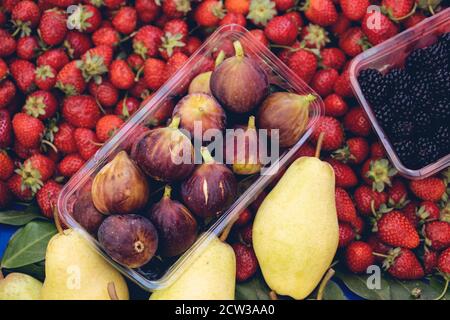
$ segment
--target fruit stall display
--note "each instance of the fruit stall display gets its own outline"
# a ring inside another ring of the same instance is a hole
[[[294,0],[159,0],[38,0],[3,0],[0,7],[0,240],[15,231],[1,257],[0,299],[110,299],[149,298],[147,294],[117,271],[140,269],[149,278],[161,275],[218,217],[229,218],[170,286],[151,294],[150,299],[347,299],[356,295],[366,299],[450,299],[450,204],[448,200],[450,177],[447,158],[449,153],[450,93],[448,10],[444,1]],[[194,153],[192,143],[179,129],[194,133],[192,123],[198,119],[209,128],[222,130],[239,126],[251,140],[255,129],[280,129],[281,147],[290,149],[306,131],[311,108],[323,99],[323,113],[315,118],[308,141],[292,153],[293,164],[271,180],[249,206],[230,216],[222,213],[259,177],[260,163],[236,162],[229,166],[214,162],[207,149],[201,149],[202,163],[175,165],[166,158],[175,141]],[[214,49],[187,81],[175,82],[211,34],[219,27],[230,24],[246,27],[257,47],[270,49],[296,76],[313,89],[309,92],[290,93],[267,79],[267,71],[255,62],[255,51],[238,40]],[[407,53],[404,63],[388,70],[367,67],[355,74],[352,65],[367,50],[383,43],[405,30],[422,26],[439,14],[448,26],[434,35],[435,40]],[[70,218],[58,211],[58,196],[75,184],[70,178],[81,174],[93,162],[102,162],[92,179],[77,184],[77,200],[72,202]],[[391,163],[392,153],[408,168],[416,171],[440,161],[444,165],[422,179],[409,179]],[[382,270],[378,288],[368,288],[366,269],[375,264]],[[87,233],[97,239],[103,255],[110,257],[116,265],[111,265],[86,242]],[[157,101],[159,106],[140,126],[130,124]],[[157,89],[177,83],[176,99],[160,99],[169,92]],[[127,138],[114,155],[104,151],[121,138]],[[364,98],[354,96],[355,80]],[[73,280],[74,288],[66,289],[68,277]],[[380,131],[389,138],[389,143],[379,139]],[[81,271],[89,277],[72,277]],[[371,121],[380,127],[374,133]],[[57,271],[66,268],[67,276]]]

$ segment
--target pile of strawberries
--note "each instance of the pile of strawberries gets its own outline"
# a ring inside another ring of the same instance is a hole
[[[368,265],[382,261],[389,274],[400,279],[416,279],[438,270],[448,278],[450,274],[450,209],[447,199],[447,184],[450,179],[449,172],[420,181],[406,181],[391,167],[383,148],[374,135],[367,117],[354,99],[350,85],[348,65],[352,58],[367,49],[418,23],[444,7],[440,0],[387,0],[378,1],[360,0],[211,0],[199,1],[177,0],[23,0],[3,0],[0,9],[0,209],[8,207],[13,201],[28,202],[36,199],[43,215],[51,219],[57,197],[63,185],[166,80],[170,78],[201,45],[204,39],[219,26],[234,23],[247,27],[256,38],[275,52],[281,60],[323,97],[326,110],[308,144],[297,155],[312,155],[320,133],[325,133],[323,149],[336,174],[336,198],[340,228],[340,247],[350,270],[356,273],[364,272]],[[246,280],[257,271],[257,262],[251,247],[251,221],[257,208],[256,203],[251,210],[246,210],[234,228],[238,241],[233,245],[238,259],[238,280]],[[367,10],[372,5],[378,5],[381,10]]]

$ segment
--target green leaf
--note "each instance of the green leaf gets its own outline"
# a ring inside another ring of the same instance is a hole
[[[57,231],[53,223],[44,221],[32,221],[17,231],[10,240],[4,254],[1,263],[1,267],[10,269],[13,268],[17,268],[44,260],[47,246],[50,239]]]
[[[432,287],[436,290],[438,291],[438,295],[435,297],[434,298],[438,297],[443,291],[444,290],[445,282],[442,277],[438,276],[433,276],[430,280],[429,284]],[[443,298],[440,300],[450,300],[450,289],[447,289],[447,291]]]
[[[41,261],[36,263],[35,263],[24,266],[14,269],[8,269],[8,271],[14,272],[18,272],[27,274],[41,281],[44,281],[45,277],[45,261]]]
[[[236,300],[270,300],[269,294],[271,290],[267,285],[263,279],[263,276],[259,273],[250,280],[246,282],[242,283],[238,283],[236,286]]]
[[[323,296],[323,300],[347,300],[342,290],[335,282],[331,281],[330,280],[325,288],[325,290]]]
[[[0,211],[0,224],[4,224],[16,226],[20,226],[25,225],[29,222],[36,219],[43,219],[48,220],[40,214],[40,210],[36,203],[26,204],[26,207],[22,210],[14,210]]]
[[[347,272],[337,271],[336,276],[343,281],[346,286],[353,292],[358,295],[366,299],[371,300],[390,300],[390,284],[382,275],[380,281],[380,289],[369,289],[367,285],[367,279],[370,275],[359,275],[351,274]]]
[[[421,280],[411,281],[402,281],[394,279],[390,279],[390,283],[391,297],[392,300],[431,300],[439,296],[442,291],[443,285],[440,291],[430,285]],[[414,290],[420,293],[416,299],[413,294]]]

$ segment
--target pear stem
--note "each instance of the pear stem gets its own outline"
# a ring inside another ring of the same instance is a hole
[[[200,151],[205,164],[211,164],[215,162],[209,151],[207,147],[201,147],[201,151]]]
[[[4,278],[4,276],[0,268],[0,280],[3,280]]]
[[[235,51],[236,58],[237,57],[242,59],[244,56],[244,51],[241,43],[239,42],[241,41],[235,41],[233,44]]]
[[[444,297],[447,292],[449,285],[450,280],[448,279],[446,279],[446,281],[443,292],[436,298],[433,300],[440,300]]]
[[[107,287],[108,293],[110,297],[111,300],[120,300],[117,294],[117,293],[114,282],[109,282]]]
[[[171,185],[166,185],[164,189],[164,192],[163,197],[165,198],[169,198],[170,200],[172,189],[170,186]]]
[[[174,117],[169,125],[169,128],[178,129],[178,128],[180,124],[180,119],[181,121],[180,117]]]
[[[269,294],[270,299],[273,300],[278,300],[278,297],[275,291],[270,291]]]
[[[254,116],[250,116],[248,122],[247,129],[255,129],[256,127],[255,122],[255,118]]]
[[[56,205],[53,209],[53,213],[54,221],[56,228],[59,234],[64,234],[59,217],[58,211],[56,207]]]
[[[319,287],[317,296],[317,300],[323,300],[323,296],[326,286],[335,273],[334,269],[330,268],[323,278],[323,279]]]
[[[216,68],[223,62],[225,58],[225,54],[223,50],[221,50],[216,58],[215,63],[215,68]]]
[[[225,228],[222,233],[219,239],[223,242],[225,242],[229,235],[234,224],[237,220],[239,217],[239,215],[235,216]]]
[[[321,132],[319,136],[317,144],[315,153],[315,157],[318,158],[320,157],[320,154],[324,138],[325,133],[323,132]]]

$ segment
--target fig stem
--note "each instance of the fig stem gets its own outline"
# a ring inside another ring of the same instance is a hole
[[[59,217],[58,211],[56,207],[56,205],[53,209],[53,213],[54,221],[56,228],[59,234],[62,235],[64,234]]]
[[[248,129],[255,129],[256,127],[255,122],[255,118],[254,116],[250,116],[248,122],[247,130]]]
[[[321,151],[322,145],[324,138],[325,133],[323,132],[321,132],[319,136],[317,144],[315,153],[315,157],[318,158],[320,157],[320,153]]]
[[[174,117],[169,125],[169,129],[170,128],[178,129],[180,122],[180,117]]]
[[[163,197],[165,198],[169,198],[171,197],[172,187],[171,189],[170,185],[166,185],[164,189],[164,192]]]
[[[222,50],[221,50],[216,58],[215,63],[215,67],[217,68],[224,60],[225,56],[225,52]]]
[[[235,41],[233,44],[235,51],[235,53],[236,57],[241,58],[245,57],[244,56],[244,51],[241,43],[239,42],[241,41]]]
[[[207,147],[201,147],[201,151],[200,151],[205,164],[211,164],[215,162],[209,151]]]
[[[317,299],[318,300],[323,300],[323,296],[326,286],[335,273],[334,269],[330,268],[323,278],[318,290]]]
[[[119,300],[119,297],[118,297],[114,282],[109,282],[107,286],[108,293],[110,297],[111,300]]]
[[[270,299],[273,300],[278,300],[278,297],[275,291],[270,291],[269,294]]]

